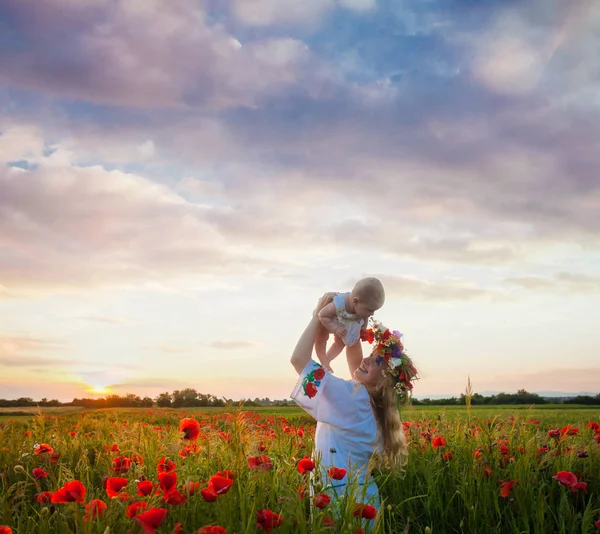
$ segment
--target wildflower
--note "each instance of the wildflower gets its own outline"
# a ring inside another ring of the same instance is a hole
[[[126,511],[126,517],[133,518],[139,514],[147,508],[148,504],[147,502],[135,502],[127,506]]]
[[[106,479],[106,490],[107,494],[111,499],[117,497],[117,496],[129,482],[127,478],[117,477],[110,477]]]
[[[373,505],[367,505],[360,503],[355,503],[353,515],[356,517],[361,517],[364,519],[372,520],[376,518],[377,510]]]
[[[591,429],[595,432],[600,432],[600,424],[596,422],[588,422],[586,425],[586,427]]]
[[[51,454],[55,451],[54,450],[50,445],[43,443],[34,447],[34,454],[38,455],[43,454]]]
[[[153,508],[142,513],[135,517],[135,521],[137,521],[140,525],[146,534],[155,534],[157,529],[163,522],[167,513],[167,510],[163,508]]]
[[[198,530],[198,534],[227,534],[227,533],[226,529],[222,527],[217,525],[218,526],[207,526],[203,527]]]
[[[213,502],[217,500],[218,496],[217,494],[212,487],[206,487],[200,491],[202,498],[207,502]]]
[[[573,436],[578,434],[579,430],[580,429],[571,425],[567,425],[561,429],[561,435],[564,436]]]
[[[143,481],[139,481],[137,484],[138,491],[137,494],[139,496],[146,496],[150,495],[153,489],[153,484],[151,481],[145,480]]]
[[[140,466],[144,465],[143,457],[137,454],[132,454],[129,460],[130,460],[130,463],[134,463]]]
[[[299,461],[298,464],[297,468],[300,473],[303,473],[308,472],[314,470],[315,466],[315,462],[311,459],[309,457],[305,457]]]
[[[196,492],[200,490],[200,482],[186,481],[184,484],[184,491],[187,496],[191,496],[195,494]]]
[[[570,487],[577,482],[577,477],[572,473],[568,471],[560,471],[554,476],[552,478],[558,481],[562,485]]]
[[[177,475],[174,471],[170,473],[159,473],[158,476],[159,481],[159,485],[165,496],[176,487],[177,479]]]
[[[328,506],[331,500],[331,499],[328,495],[324,494],[318,494],[313,497],[313,504],[318,508],[322,509]]]
[[[217,495],[221,495],[227,493],[233,484],[234,480],[217,475],[214,475],[216,476],[211,477],[208,482],[208,486],[212,488]]]
[[[173,505],[179,505],[187,503],[187,498],[181,492],[176,489],[173,489],[164,495],[164,499],[166,503]]]
[[[516,481],[512,480],[514,481],[507,481],[505,482],[501,481],[502,486],[500,490],[500,496],[503,498],[507,498],[512,490],[516,482]]]
[[[48,491],[45,491],[38,494],[37,493],[36,499],[38,503],[43,504],[47,504],[51,502],[52,493]]]
[[[157,466],[157,472],[160,473],[169,473],[176,470],[176,464],[172,461],[169,459],[165,457],[163,457],[158,461]]]
[[[200,432],[200,426],[198,422],[194,419],[190,418],[185,418],[180,421],[179,430],[184,433],[184,437],[181,439],[187,440],[194,441],[198,439]]]
[[[89,502],[85,507],[85,513],[82,520],[86,521],[93,520],[93,519],[101,517],[107,509],[107,504],[103,501],[99,499],[94,499]]]
[[[446,439],[441,436],[435,436],[432,441],[432,447],[436,449],[446,446]]]
[[[347,470],[343,468],[340,468],[332,467],[328,470],[328,474],[332,479],[337,480],[341,480],[346,476]]]
[[[328,515],[325,515],[323,518],[323,525],[327,527],[334,526],[336,522]]]
[[[600,528],[600,520],[599,520],[593,524],[596,526],[599,530]]]
[[[117,474],[126,473],[128,472],[131,464],[131,460],[126,457],[119,456],[112,460],[112,465],[111,470]]]
[[[446,451],[448,452],[444,452],[442,455],[443,460],[448,461],[452,460],[454,457],[452,452],[450,451]]]
[[[86,489],[80,481],[74,480],[75,481],[68,482],[60,489],[52,494],[51,501],[53,503],[62,504],[72,502],[83,503],[85,500]]]
[[[215,473],[216,476],[220,476],[224,478],[227,478],[233,480],[234,478],[234,473],[228,470],[222,470]]]
[[[548,436],[552,438],[557,439],[560,437],[560,431],[556,429],[553,429],[548,431]]]
[[[269,509],[262,509],[256,512],[256,526],[268,533],[270,533],[272,529],[279,527],[283,523],[283,518],[281,514],[277,514]]]
[[[273,463],[272,459],[265,455],[259,455],[261,456],[252,457],[248,458],[248,468],[253,469],[258,468],[262,470],[269,470],[273,467]]]
[[[8,526],[4,525],[0,525],[0,534],[12,534],[13,532],[12,528]]]
[[[33,468],[32,473],[33,477],[37,480],[48,477],[48,472],[40,468]]]

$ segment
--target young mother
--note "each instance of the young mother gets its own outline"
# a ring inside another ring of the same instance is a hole
[[[378,507],[380,503],[378,489],[374,481],[370,480],[369,463],[374,456],[382,464],[393,469],[405,464],[408,456],[406,441],[397,407],[395,386],[397,378],[385,359],[379,357],[374,353],[363,359],[360,343],[346,348],[347,360],[353,380],[344,380],[330,373],[312,359],[315,334],[319,321],[316,312],[298,341],[291,358],[291,363],[299,375],[299,380],[291,396],[303,409],[317,420],[314,452],[321,462],[321,476],[326,490],[332,497],[344,495],[349,478],[359,485],[358,501]],[[332,479],[328,474],[331,467],[346,469],[348,474],[341,480]],[[329,292],[320,299],[317,310],[331,300],[334,294]]]

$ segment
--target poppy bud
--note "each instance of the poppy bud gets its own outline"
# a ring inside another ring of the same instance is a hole
[[[25,471],[25,470],[22,465],[18,465],[14,466],[14,472],[17,473],[24,473]]]

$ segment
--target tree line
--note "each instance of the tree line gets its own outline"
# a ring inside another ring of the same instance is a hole
[[[158,407],[171,408],[196,407],[224,407],[228,403],[233,404],[242,403],[246,406],[254,407],[259,406],[283,406],[296,405],[292,400],[272,400],[268,398],[242,399],[237,401],[217,397],[213,395],[200,393],[191,387],[190,388],[161,393],[154,398],[146,397],[140,397],[134,394],[126,394],[122,396],[113,394],[98,398],[75,398],[70,402],[62,402],[56,399],[41,398],[38,402],[28,397],[22,397],[12,400],[0,399],[0,407],[45,407],[76,406],[88,408],[110,408],[123,407],[146,408]],[[558,403],[584,405],[600,405],[600,394],[593,396],[577,396],[568,398],[556,397],[543,397],[535,393],[520,390],[516,393],[499,393],[494,395],[484,396],[475,392],[470,399],[471,405],[524,405]],[[434,405],[438,406],[461,405],[466,405],[467,398],[464,393],[457,397],[434,399],[412,399],[413,405]]]

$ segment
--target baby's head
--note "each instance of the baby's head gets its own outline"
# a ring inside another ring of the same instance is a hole
[[[366,321],[371,316],[382,307],[385,301],[385,292],[382,284],[377,278],[370,277],[359,280],[351,291],[352,302],[355,309],[355,313]]]

